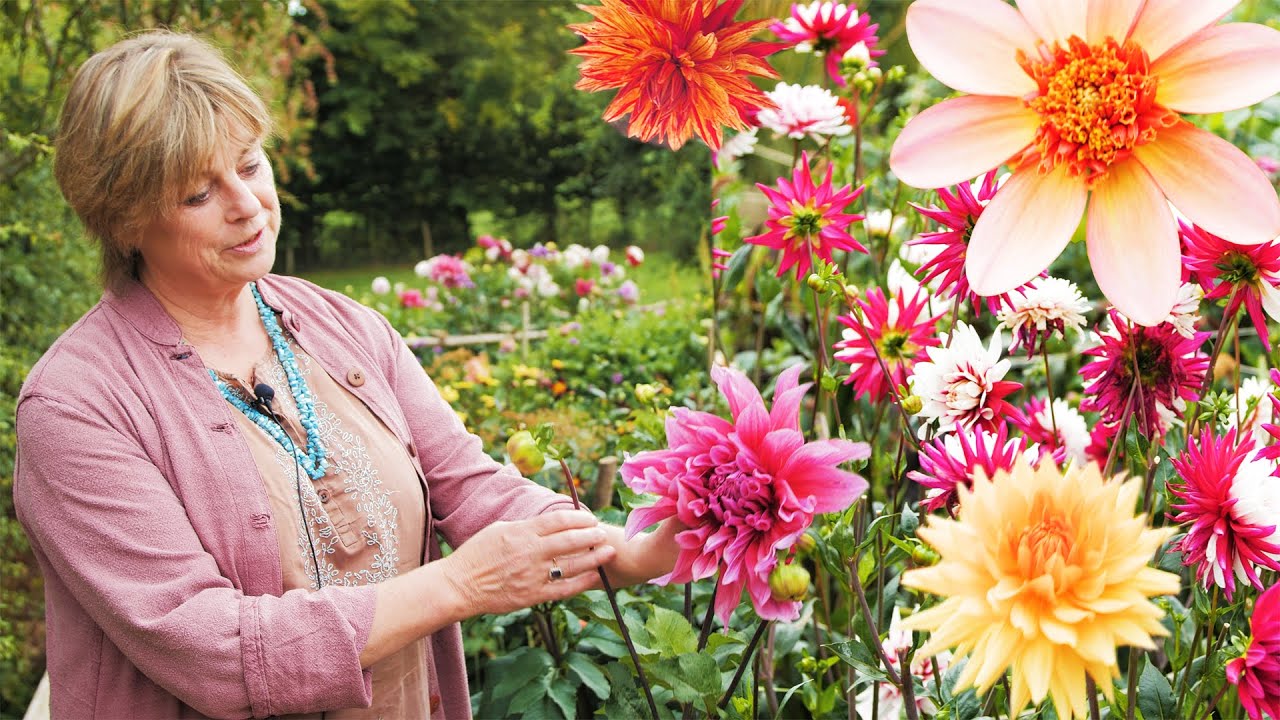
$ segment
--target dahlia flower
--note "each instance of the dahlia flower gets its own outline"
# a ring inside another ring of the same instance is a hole
[[[830,137],[847,135],[852,131],[846,120],[845,109],[830,91],[817,85],[802,86],[783,82],[778,84],[774,90],[766,93],[777,108],[761,110],[755,117],[760,126],[771,130],[778,135],[798,140],[808,136],[820,144]]]
[[[993,477],[998,470],[1011,471],[1019,459],[1034,466],[1038,461],[1039,449],[1022,438],[1009,438],[1006,426],[1002,423],[994,433],[979,429],[969,430],[961,429],[936,439],[922,446],[919,454],[920,470],[908,472],[908,477],[928,489],[924,501],[926,510],[930,512],[944,508],[954,513],[958,499],[958,487],[972,487],[974,476],[980,471],[986,477]]]
[[[428,278],[448,288],[470,288],[475,286],[469,275],[470,267],[465,261],[453,255],[441,254],[419,263],[415,267],[415,273],[421,277]]]
[[[873,402],[881,402],[893,389],[907,386],[909,373],[916,362],[926,358],[925,348],[940,344],[935,332],[939,317],[929,317],[927,292],[920,288],[909,295],[900,290],[895,292],[891,303],[881,288],[874,288],[856,300],[861,312],[860,322],[851,315],[842,315],[837,318],[845,327],[841,340],[834,344],[834,359],[850,365],[849,374],[844,383],[854,385],[854,399],[866,396]]]
[[[907,36],[918,61],[941,82],[966,94],[931,107],[907,123],[891,150],[890,169],[908,185],[928,189],[955,184],[1008,162],[1014,174],[975,225],[966,264],[970,283],[979,295],[1003,294],[1036,276],[1060,254],[1087,213],[1087,249],[1094,275],[1106,298],[1141,325],[1161,323],[1175,301],[1181,270],[1176,227],[1169,203],[1196,224],[1237,244],[1260,244],[1280,234],[1280,203],[1270,182],[1256,164],[1232,144],[1181,119],[1180,114],[1216,113],[1248,106],[1280,91],[1280,32],[1253,23],[1216,24],[1239,0],[1019,0],[1016,8],[1000,0],[916,0],[906,11]]]
[[[638,267],[644,262],[645,254],[642,248],[634,245],[628,245],[623,252],[627,263],[633,267]]]
[[[928,420],[937,420],[940,430],[945,432],[955,428],[980,428],[994,432],[1013,408],[1004,398],[1021,387],[1020,383],[1003,380],[1010,366],[1010,360],[1000,359],[1001,345],[998,333],[985,348],[975,329],[960,321],[953,331],[949,341],[926,350],[930,361],[917,363],[910,381],[913,393],[922,399],[923,407],[919,415]]]
[[[1186,402],[1198,401],[1200,387],[1208,366],[1208,357],[1198,351],[1209,333],[1198,333],[1190,339],[1182,336],[1167,322],[1151,327],[1133,326],[1113,308],[1110,312],[1111,323],[1108,329],[1098,334],[1102,344],[1082,353],[1097,358],[1081,368],[1086,398],[1081,405],[1082,410],[1099,412],[1105,424],[1120,424],[1127,412],[1145,436],[1153,438],[1162,435],[1165,429],[1160,415],[1183,411]]]
[[[1205,585],[1213,584],[1223,589],[1228,602],[1233,597],[1237,578],[1262,590],[1257,568],[1280,571],[1280,484],[1271,475],[1273,464],[1253,456],[1253,439],[1246,435],[1238,445],[1234,428],[1220,438],[1215,436],[1212,428],[1205,428],[1199,439],[1190,438],[1186,452],[1171,461],[1183,482],[1170,484],[1169,489],[1176,501],[1170,503],[1174,522],[1191,524],[1186,534],[1179,542],[1184,565],[1194,568],[1197,579]]]
[[[1265,349],[1270,352],[1269,331],[1263,311],[1273,319],[1280,320],[1280,243],[1270,242],[1254,245],[1243,245],[1229,242],[1197,226],[1179,222],[1179,228],[1184,250],[1184,264],[1205,291],[1204,299],[1230,298],[1224,314],[1231,316],[1244,304]]]
[[[1024,435],[1028,443],[1038,443],[1040,450],[1040,460],[1049,454],[1058,465],[1064,465],[1069,462],[1084,463],[1089,459],[1087,451],[1092,439],[1086,419],[1062,398],[1054,398],[1051,412],[1045,398],[1033,397],[1016,413],[1010,413],[1009,423]]]
[[[678,149],[695,134],[714,150],[721,148],[722,126],[745,131],[750,115],[772,103],[748,78],[752,75],[774,79],[779,75],[763,58],[782,47],[776,44],[749,41],[751,36],[772,21],[733,22],[744,0],[729,0],[717,6],[717,0],[602,0],[602,6],[579,6],[594,17],[592,21],[568,26],[586,42],[569,52],[583,57],[577,88],[591,92],[616,88],[620,89],[603,114],[609,123],[630,113],[627,133],[646,142],[657,140]]]
[[[1237,686],[1240,701],[1250,720],[1262,720],[1265,713],[1274,719],[1280,717],[1280,585],[1273,585],[1257,598],[1250,621],[1251,631],[1248,647],[1245,655],[1231,660],[1226,667],[1226,676],[1229,682]]]
[[[780,22],[774,22],[769,29],[785,42],[794,45],[797,52],[802,53],[810,52],[826,58],[825,64],[829,76],[842,87],[846,84],[841,72],[840,64],[845,54],[859,44],[865,48],[869,65],[871,58],[883,55],[885,51],[873,49],[877,39],[875,35],[878,25],[870,23],[869,14],[858,14],[856,5],[819,0],[804,5],[793,3],[791,7],[791,15]]]
[[[742,372],[721,366],[712,368],[712,378],[727,398],[733,422],[712,414],[675,407],[666,422],[668,449],[640,453],[627,459],[619,473],[633,491],[658,495],[656,504],[632,510],[625,527],[628,538],[650,525],[674,516],[688,528],[675,536],[681,549],[673,572],[654,580],[658,584],[693,581],[720,573],[714,610],[726,623],[745,587],[760,618],[790,620],[797,618],[801,602],[773,600],[767,579],[777,563],[777,553],[790,548],[811,524],[815,514],[844,510],[868,488],[865,480],[838,465],[870,456],[868,445],[837,439],[805,442],[799,426],[799,406],[810,384],[797,385],[802,366],[788,368],[778,377],[772,408],[767,408],[759,392]]]
[[[911,247],[924,246],[938,249],[934,256],[920,266],[925,274],[923,281],[928,284],[936,279],[940,281],[940,292],[944,292],[950,297],[971,302],[977,313],[981,314],[980,296],[971,290],[966,270],[966,259],[972,230],[998,189],[996,170],[991,170],[979,181],[958,183],[953,189],[941,188],[936,191],[944,207],[927,207],[911,204],[920,214],[940,224],[945,229],[924,233],[907,243]],[[994,314],[1009,300],[1007,292],[986,298],[986,306]]]
[[[847,185],[835,191],[831,186],[833,166],[828,165],[824,181],[816,187],[813,182],[807,153],[803,153],[790,182],[784,177],[778,177],[776,190],[760,183],[756,185],[772,203],[768,210],[767,231],[760,235],[744,238],[744,242],[781,250],[782,258],[777,274],[779,278],[795,265],[797,280],[807,274],[812,266],[811,253],[831,264],[833,250],[868,252],[846,230],[851,223],[862,219],[861,215],[841,213],[865,190],[860,186],[856,191]]]
[[[980,474],[970,488],[960,488],[958,521],[931,515],[917,533],[943,557],[938,565],[905,572],[902,585],[946,597],[942,603],[906,618],[903,627],[933,632],[918,654],[928,656],[949,648],[970,659],[956,680],[955,693],[973,685],[983,694],[1010,669],[1009,715],[1017,717],[1030,701],[1038,704],[1049,696],[1062,720],[1087,717],[1086,673],[1109,698],[1118,669],[1115,647],[1122,644],[1154,649],[1152,637],[1168,634],[1159,621],[1163,612],[1146,598],[1179,592],[1179,576],[1146,566],[1149,559],[1174,530],[1148,528],[1144,517],[1133,513],[1143,482],[1139,479],[1122,482],[1104,479],[1094,464],[1061,471],[1047,463],[1036,469],[1019,462],[1012,471],[998,471],[991,480]]]
[[[1230,426],[1237,428],[1241,436],[1250,436],[1259,444],[1267,442],[1268,434],[1264,427],[1275,422],[1277,401],[1271,398],[1277,387],[1264,378],[1248,377],[1241,381],[1232,403],[1233,412],[1229,414],[1227,419]]]
[[[1014,290],[1008,295],[1007,306],[998,313],[1001,326],[1010,329],[1013,337],[1010,348],[1011,353],[1020,345],[1026,349],[1028,358],[1034,355],[1054,332],[1065,338],[1067,329],[1079,330],[1084,324],[1090,305],[1083,297],[1075,283],[1059,278],[1047,277],[1035,280],[1033,285]]]
[[[371,284],[371,291],[375,294],[380,295],[384,295],[390,292],[392,288],[392,286],[388,278],[384,276],[379,276],[374,278]]]

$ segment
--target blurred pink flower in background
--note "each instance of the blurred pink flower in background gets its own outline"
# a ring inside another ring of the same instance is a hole
[[[795,51],[802,53],[810,52],[825,57],[826,72],[841,87],[846,85],[840,66],[841,61],[847,52],[860,43],[867,50],[869,65],[875,64],[869,60],[884,54],[883,50],[875,50],[877,25],[871,23],[867,13],[859,14],[856,4],[849,4],[824,0],[816,0],[807,4],[792,3],[789,16],[769,27],[784,42],[795,45]]]

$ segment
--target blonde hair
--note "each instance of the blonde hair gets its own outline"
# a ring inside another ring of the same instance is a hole
[[[264,103],[214,47],[196,37],[160,30],[136,35],[95,54],[78,70],[60,114],[54,168],[56,179],[64,196],[102,252],[102,281],[107,288],[118,289],[137,277],[139,259],[136,237],[148,223],[175,210],[184,196],[199,184],[219,153],[267,137],[272,124]]]

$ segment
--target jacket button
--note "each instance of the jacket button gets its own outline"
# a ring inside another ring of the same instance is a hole
[[[330,498],[330,492],[326,489],[323,488],[318,491],[318,496],[321,502],[325,503],[329,502]]]
[[[362,370],[358,368],[351,368],[347,374],[347,379],[350,385],[357,387],[362,386],[365,382],[365,376]]]
[[[429,697],[429,702],[430,710],[434,715],[438,710],[441,698],[439,694],[432,693]]]

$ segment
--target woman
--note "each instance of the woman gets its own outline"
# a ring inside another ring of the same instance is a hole
[[[566,500],[490,460],[462,425],[394,330],[375,311],[297,279],[269,275],[280,221],[279,203],[263,145],[271,127],[263,103],[209,45],[187,36],[155,31],[126,40],[92,57],[78,73],[61,114],[55,170],[63,194],[103,250],[104,298],[55,343],[31,372],[18,399],[15,503],[45,577],[49,671],[53,717],[103,718],[243,717],[327,712],[325,718],[470,716],[458,621],[470,616],[511,611],[595,588],[601,564],[620,584],[637,582],[671,570],[676,552],[672,527],[630,542]],[[437,536],[456,550],[442,559]]]

